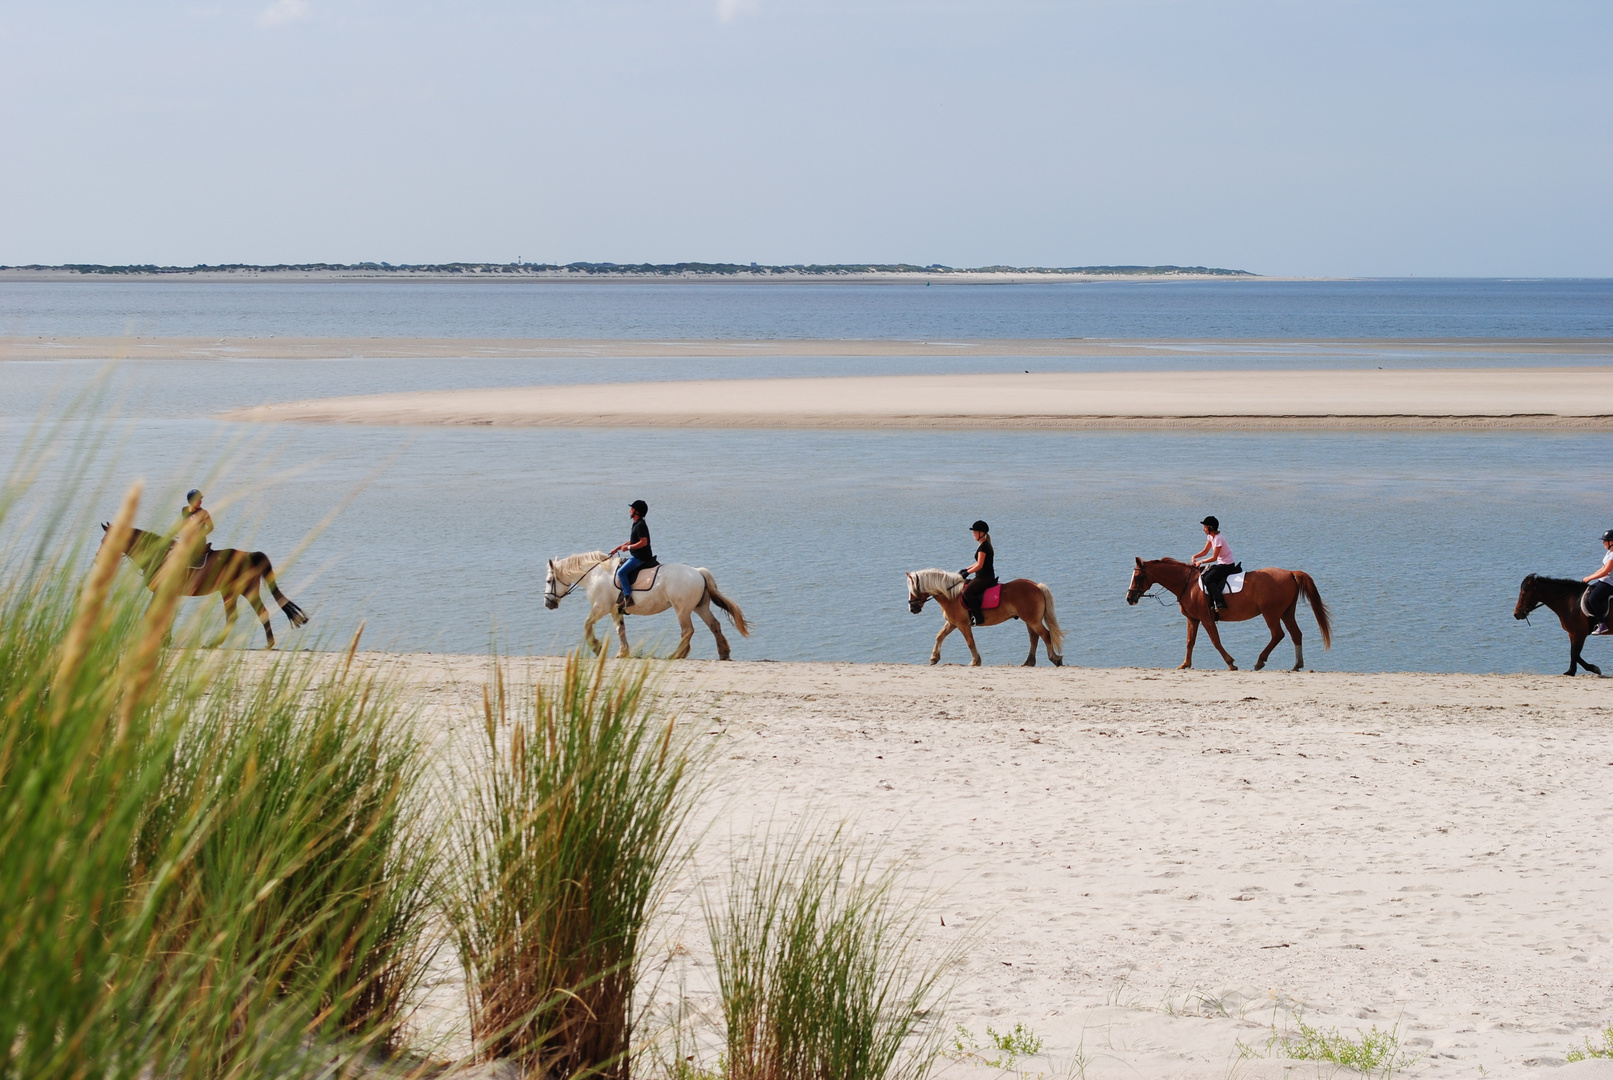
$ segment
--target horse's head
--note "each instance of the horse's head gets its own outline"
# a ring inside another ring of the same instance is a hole
[[[916,577],[909,571],[906,575],[908,586],[908,600],[911,614],[920,614],[930,595],[920,590]]]
[[[558,582],[554,560],[549,559],[547,564],[544,593],[544,604],[546,609],[552,610],[557,608],[561,595],[558,590]]]
[[[1128,605],[1135,606],[1140,598],[1152,583],[1148,575],[1146,566],[1140,557],[1135,557],[1135,566],[1125,598]]]
[[[1530,613],[1544,603],[1538,594],[1537,585],[1537,575],[1531,574],[1524,578],[1521,584],[1514,612],[1514,617],[1517,621],[1526,619]]]

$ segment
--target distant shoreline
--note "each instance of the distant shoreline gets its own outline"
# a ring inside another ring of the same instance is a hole
[[[791,283],[984,284],[1134,282],[1272,280],[1246,271],[1204,267],[1099,267],[1043,268],[1039,267],[931,268],[904,265],[782,266],[742,266],[731,264],[648,264],[637,266],[606,264],[541,265],[537,264],[451,264],[410,266],[309,264],[280,266],[0,266],[0,282],[52,283],[128,281],[151,282],[375,282],[576,283],[636,282],[673,283]]]

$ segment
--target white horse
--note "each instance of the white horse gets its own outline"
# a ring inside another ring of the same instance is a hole
[[[624,610],[631,615],[653,615],[671,608],[676,611],[681,629],[681,642],[671,658],[680,659],[688,655],[694,630],[690,615],[696,613],[714,634],[720,660],[730,660],[730,646],[710,608],[713,603],[727,613],[741,637],[750,632],[740,607],[721,593],[710,571],[686,565],[662,563],[652,589],[633,592],[633,605]],[[620,593],[613,577],[623,560],[600,550],[549,560],[545,580],[544,604],[554,610],[562,599],[581,584],[592,605],[584,627],[586,642],[596,654],[604,647],[594,633],[595,624],[607,614],[612,616],[621,639],[620,657],[629,656],[629,646],[622,615],[615,609]]]

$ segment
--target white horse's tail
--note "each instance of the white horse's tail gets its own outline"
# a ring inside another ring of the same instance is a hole
[[[741,636],[749,636],[749,627],[739,606],[720,591],[711,572],[704,568],[698,568],[698,572],[703,577],[707,594],[712,603],[728,614],[733,625]]]
[[[1045,607],[1043,618],[1044,623],[1050,634],[1051,644],[1054,652],[1061,655],[1064,635],[1056,617],[1053,594],[1050,588],[1044,583],[1036,583],[1043,596]]]

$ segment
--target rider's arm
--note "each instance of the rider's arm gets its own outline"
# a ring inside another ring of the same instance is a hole
[[[1613,563],[1604,563],[1597,571],[1583,579],[1586,583],[1596,580],[1604,578],[1613,572]]]
[[[975,562],[960,572],[965,576],[979,572],[984,566],[984,552],[977,552],[977,556]]]
[[[1213,552],[1214,548],[1213,539],[1207,539],[1203,549],[1192,557],[1192,562],[1196,563],[1201,559]]]

